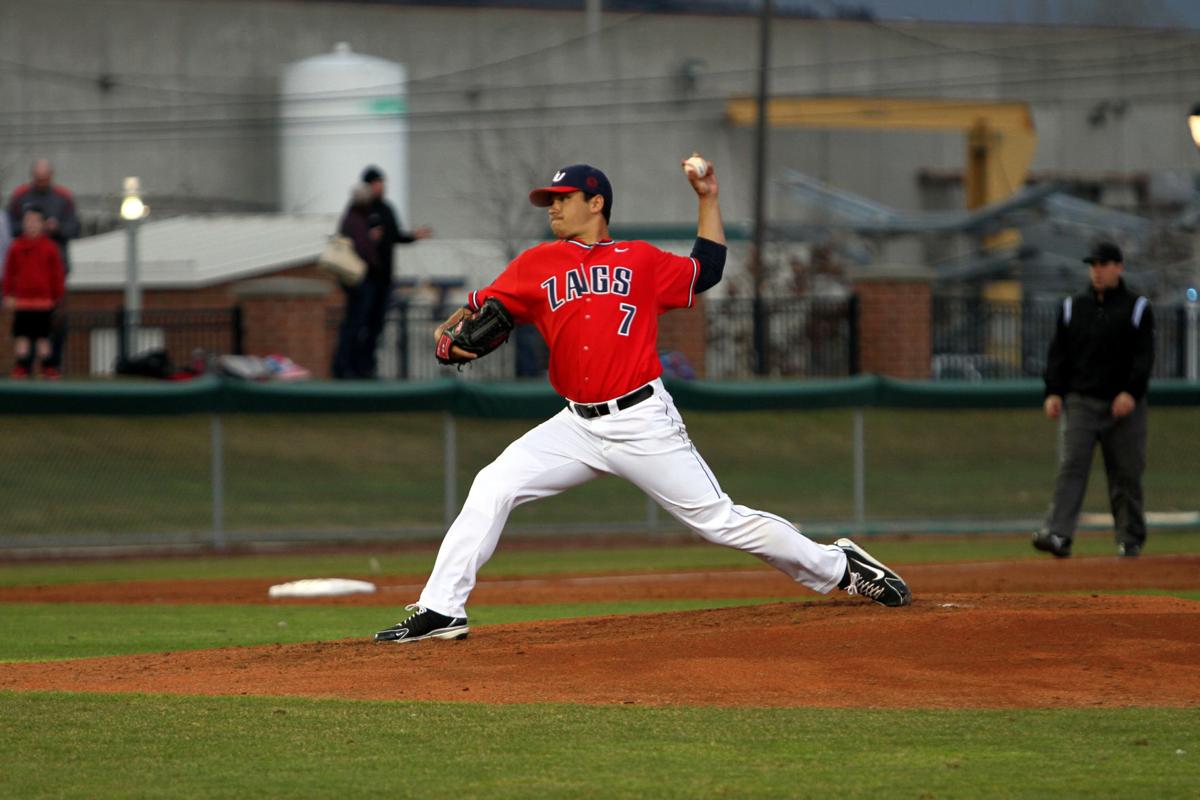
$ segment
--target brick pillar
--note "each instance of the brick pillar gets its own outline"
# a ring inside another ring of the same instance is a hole
[[[707,332],[705,300],[703,296],[696,296],[694,307],[687,309],[677,309],[660,316],[657,348],[660,353],[671,351],[682,353],[695,372],[697,378],[705,377],[707,338]]]
[[[246,354],[260,356],[279,354],[310,370],[314,378],[328,378],[331,359],[331,347],[326,328],[327,297],[337,288],[327,280],[300,278],[268,278],[237,283],[232,289],[242,308],[244,350]]]
[[[926,379],[930,378],[932,349],[931,324],[932,317],[931,296],[932,276],[926,269],[875,269],[852,277],[854,289],[859,299],[858,342],[861,372],[881,374],[899,378]]]

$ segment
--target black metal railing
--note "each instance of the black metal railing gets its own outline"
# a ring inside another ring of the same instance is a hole
[[[783,377],[841,377],[858,373],[858,298],[852,297],[834,299],[805,297],[767,298],[762,301],[766,350],[765,375]],[[759,361],[754,339],[755,300],[748,298],[719,298],[706,300],[707,335],[706,376],[710,378],[748,378],[758,375]]]
[[[132,356],[156,350],[165,350],[177,364],[188,364],[199,350],[208,355],[243,354],[242,312],[239,307],[211,309],[151,309],[140,312],[138,325],[133,328],[131,341],[127,341],[126,315],[122,309],[101,311],[69,309],[62,314],[66,329],[64,351],[64,371],[70,376],[113,375],[118,360],[124,354]]]
[[[993,301],[974,296],[935,294],[932,303],[932,355],[931,374],[934,379],[958,379],[975,380],[1041,377],[1045,369],[1046,358],[1061,307],[1061,300],[1037,298],[1018,301]],[[1166,305],[1154,308],[1156,357],[1153,377],[1186,377],[1187,327],[1186,308],[1178,305]]]

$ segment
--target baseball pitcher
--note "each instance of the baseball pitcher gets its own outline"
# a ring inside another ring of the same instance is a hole
[[[698,235],[689,257],[671,254],[642,241],[613,241],[607,232],[614,199],[609,179],[597,168],[582,163],[557,169],[550,183],[529,193],[532,205],[546,208],[555,240],[522,252],[489,286],[470,293],[467,306],[457,311],[436,331],[436,356],[444,363],[462,363],[486,354],[503,342],[514,324],[534,323],[550,346],[549,381],[566,402],[561,411],[517,440],[477,475],[462,510],[444,538],[430,578],[404,620],[374,635],[379,642],[410,642],[428,638],[457,639],[468,635],[467,602],[479,571],[494,552],[509,514],[517,505],[556,494],[606,474],[631,481],[692,530],[709,541],[751,553],[820,594],[839,588],[890,607],[909,605],[912,593],[900,576],[846,538],[827,546],[814,543],[782,517],[733,503],[690,440],[683,421],[660,377],[662,369],[656,350],[659,314],[693,305],[697,295],[719,283],[727,254],[713,165],[696,155],[680,164],[698,200]]]

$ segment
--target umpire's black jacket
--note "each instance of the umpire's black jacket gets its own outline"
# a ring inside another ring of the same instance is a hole
[[[1056,332],[1050,347],[1045,373],[1046,395],[1065,396],[1069,391],[1109,401],[1124,391],[1140,401],[1146,393],[1154,357],[1154,316],[1148,299],[1130,292],[1122,279],[1117,287],[1098,293],[1090,287],[1087,291],[1064,300],[1059,312]]]

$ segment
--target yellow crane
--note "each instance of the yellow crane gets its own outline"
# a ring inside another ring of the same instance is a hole
[[[1022,187],[1034,155],[1037,139],[1028,105],[1022,102],[873,97],[776,97],[767,100],[767,124],[774,128],[798,127],[879,129],[960,130],[966,135],[966,167],[964,173],[964,191],[967,208],[974,209],[1008,198]],[[758,100],[751,97],[728,100],[726,117],[733,125],[750,126],[757,124]]]

